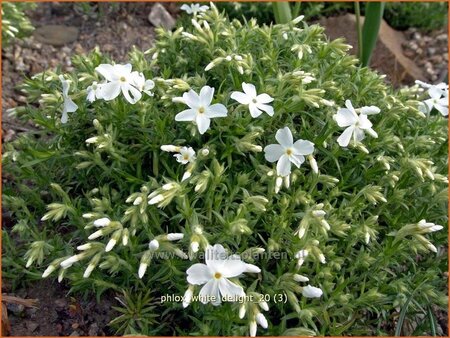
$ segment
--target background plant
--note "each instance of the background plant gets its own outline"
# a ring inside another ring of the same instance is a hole
[[[19,39],[24,37],[30,34],[34,29],[30,21],[26,15],[25,11],[36,8],[36,4],[29,2],[2,2],[1,9],[2,7],[2,45],[4,46],[14,39]]]
[[[135,50],[129,55],[133,68],[156,82],[154,97],[146,96],[132,106],[122,96],[112,101],[86,102],[86,87],[101,79],[94,69],[100,64],[112,62],[95,49],[90,55],[73,57],[74,72],[64,76],[72,82],[69,94],[79,107],[66,124],[60,122],[63,100],[58,72],[48,71],[26,80],[21,89],[27,96],[29,105],[14,109],[15,116],[38,125],[40,129],[23,134],[16,141],[5,145],[4,172],[14,178],[4,186],[4,207],[12,212],[15,225],[7,233],[18,237],[16,245],[27,250],[20,264],[22,270],[39,276],[49,265],[56,268],[49,278],[68,279],[73,292],[94,292],[100,300],[106,290],[121,294],[122,315],[113,324],[122,332],[165,335],[243,335],[248,333],[248,318],[238,319],[238,304],[226,303],[219,307],[194,303],[184,310],[179,302],[159,302],[165,294],[183,295],[187,286],[185,270],[199,259],[192,255],[193,262],[176,256],[189,251],[191,242],[201,234],[202,243],[220,243],[236,254],[263,248],[269,254],[248,262],[263,269],[257,277],[240,278],[246,292],[286,296],[286,304],[269,301],[268,330],[257,333],[273,335],[371,335],[394,334],[397,316],[418,323],[415,334],[430,334],[430,328],[420,324],[434,318],[427,308],[446,309],[446,230],[425,236],[439,249],[431,254],[413,225],[422,219],[443,225],[447,224],[447,121],[434,112],[425,117],[418,109],[417,88],[394,91],[375,72],[356,66],[356,59],[346,54],[348,47],[341,40],[327,41],[322,27],[298,22],[272,26],[258,26],[253,19],[244,24],[229,20],[214,8],[198,17],[194,24],[169,32],[158,29],[155,47],[145,53]],[[291,186],[275,194],[275,168],[256,147],[272,144],[277,130],[289,125],[295,137],[314,141],[319,175],[305,165],[293,173]],[[172,100],[191,88],[198,92],[205,84],[215,88],[214,101],[228,107],[228,117],[214,120],[205,135],[199,135],[195,126],[173,119],[185,106]],[[356,107],[377,105],[382,111],[371,118],[378,136],[344,150],[335,141],[342,131],[331,117],[350,98]],[[241,82],[248,82],[274,98],[275,116],[252,119],[246,108],[229,99],[232,91],[241,90]],[[171,154],[160,150],[164,143],[194,147],[198,157],[190,179],[180,182],[186,167],[179,165]],[[150,240],[170,232],[185,233],[178,243],[161,240],[160,250],[168,257],[152,259],[142,280],[137,273]],[[111,252],[104,249],[114,233],[89,241],[96,218],[107,217],[122,226],[121,239]],[[296,280],[295,273],[307,276],[312,285],[320,286],[324,293],[320,300],[301,297],[302,283]],[[165,183],[173,183],[165,208],[147,204],[149,193],[162,191]],[[66,257],[86,251],[86,257],[66,270],[58,266]],[[306,248],[310,253],[299,270],[295,253]],[[87,267],[95,259],[95,268],[87,279],[82,277]],[[14,254],[12,245],[4,248],[4,260]],[[77,251],[76,247],[91,242],[89,250]],[[293,234],[300,228],[306,228],[304,237]],[[161,325],[154,327],[154,313]],[[273,253],[285,254],[275,260]],[[125,232],[129,241],[122,245]],[[147,320],[135,322],[140,315]],[[96,142],[85,143],[95,136]]]

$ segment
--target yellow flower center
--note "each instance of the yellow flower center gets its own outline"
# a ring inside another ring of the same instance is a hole
[[[121,78],[120,76],[120,81],[125,82],[126,82],[126,79],[123,75]]]
[[[258,101],[254,98],[253,100],[252,98],[252,102],[256,104],[257,102]]]
[[[289,148],[286,150],[286,154],[289,156],[293,154],[293,152],[291,148]]]
[[[217,271],[214,275],[215,280],[216,279],[220,279],[222,276],[222,274],[218,272]]]
[[[189,158],[189,157],[186,153],[184,156],[183,154],[183,159],[186,160],[190,159]]]
[[[199,107],[198,112],[200,113],[198,114],[203,114],[205,112],[205,108],[203,107]]]

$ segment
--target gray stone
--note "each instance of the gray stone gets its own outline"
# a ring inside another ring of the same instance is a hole
[[[46,25],[36,29],[33,34],[37,41],[48,44],[56,46],[62,46],[75,41],[78,39],[79,31],[78,27],[59,25]]]
[[[170,30],[175,27],[176,22],[175,21],[175,20],[169,13],[165,8],[164,6],[159,3],[155,3],[152,7],[151,11],[148,17],[149,22],[154,26],[157,27],[162,27],[167,30]]]

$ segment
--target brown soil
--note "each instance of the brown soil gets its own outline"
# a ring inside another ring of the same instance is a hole
[[[86,300],[72,297],[68,295],[68,287],[49,280],[43,280],[35,283],[27,289],[18,290],[15,294],[20,294],[22,298],[39,299],[38,308],[24,308],[11,305],[7,305],[9,318],[11,326],[11,336],[18,336],[110,336],[115,334],[107,325],[114,313],[111,307],[112,303],[106,295],[102,298],[102,302],[98,303],[92,298]]]

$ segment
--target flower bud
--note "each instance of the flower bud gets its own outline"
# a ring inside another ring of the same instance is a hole
[[[193,285],[189,285],[188,289],[186,290],[184,295],[183,298],[183,308],[184,308],[188,307],[192,300],[193,296],[193,291],[194,287]]]
[[[246,313],[246,306],[245,304],[241,304],[239,308],[239,318],[242,319],[243,319]]]
[[[185,236],[184,235],[183,233],[168,233],[166,237],[168,241],[176,241],[181,239]]]
[[[103,227],[107,226],[111,223],[110,219],[105,217],[106,218],[97,219],[94,223],[93,222],[94,226],[99,227]]]
[[[151,251],[155,251],[159,248],[159,244],[158,240],[154,239],[149,243],[149,248]]]
[[[310,285],[306,285],[308,286],[303,287],[302,291],[302,295],[305,297],[310,298],[318,298],[322,296],[323,292],[320,288],[314,287]]]
[[[295,280],[293,281],[300,282],[308,282],[309,280],[309,278],[305,276],[298,274],[294,274],[293,279]]]
[[[251,321],[249,325],[250,327],[249,333],[251,337],[255,337],[256,335],[257,330],[257,326],[256,321]]]
[[[262,328],[267,329],[268,325],[267,319],[265,317],[262,313],[258,313],[255,318],[257,323],[262,327]]]

